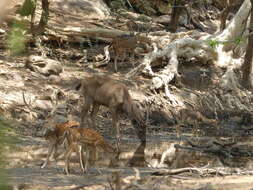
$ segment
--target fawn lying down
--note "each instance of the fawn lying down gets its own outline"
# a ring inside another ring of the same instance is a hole
[[[91,150],[93,151],[94,161],[94,165],[97,158],[96,157],[97,149],[102,149],[104,152],[109,153],[110,156],[115,162],[118,158],[118,154],[114,148],[106,142],[100,133],[93,129],[86,128],[82,128],[78,127],[80,128],[69,128],[65,133],[66,138],[67,138],[70,143],[69,147],[67,149],[65,156],[65,170],[66,174],[69,174],[69,160],[71,153],[78,147],[76,146],[80,146],[83,148],[79,149],[80,161],[82,165],[84,161],[80,158],[83,158],[82,153],[82,149],[83,149],[87,150],[86,151],[85,167],[83,169],[83,164],[82,166],[83,172],[87,171],[89,155],[89,151]]]
[[[81,116],[82,124],[83,125],[84,120],[92,104],[93,106],[91,114],[91,119],[93,126],[95,122],[95,117],[97,114],[101,105],[105,106],[109,108],[112,114],[112,120],[113,128],[116,129],[117,145],[118,151],[119,148],[120,133],[118,123],[120,110],[121,111],[125,112],[130,118],[135,120],[139,124],[136,126],[135,124],[134,126],[138,136],[142,143],[146,142],[146,131],[145,126],[143,120],[143,116],[141,111],[134,102],[131,97],[126,86],[125,85],[115,81],[108,77],[104,76],[91,76],[93,77],[88,77],[83,80],[81,84],[82,88],[82,92],[84,96],[85,103],[81,112]]]
[[[64,123],[60,123],[56,124],[51,122],[51,119],[46,125],[49,127],[54,126],[54,129],[47,128],[47,129],[44,135],[45,139],[49,141],[49,147],[47,157],[44,163],[41,167],[41,168],[45,168],[47,166],[49,159],[52,154],[54,154],[54,158],[56,159],[57,149],[59,145],[63,144],[64,140],[64,134],[69,128],[81,126],[80,125],[78,122],[74,121],[69,121]],[[69,145],[69,142],[68,143]]]

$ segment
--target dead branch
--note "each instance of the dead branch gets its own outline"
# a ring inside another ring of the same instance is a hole
[[[177,144],[176,146],[175,144],[175,148],[179,149],[183,149],[192,151],[196,151],[209,154],[213,154],[217,156],[221,156],[226,158],[230,158],[233,157],[230,151],[221,148],[216,146],[212,146],[207,148],[191,147],[182,146]]]
[[[238,143],[236,142],[231,142],[225,143],[225,144],[217,141],[213,141],[213,144],[218,145],[224,147],[224,148],[228,146],[232,146]]]
[[[194,58],[201,61],[203,63],[207,63],[212,62],[217,59],[217,54],[214,49],[211,48],[205,40],[196,40],[189,37],[187,37],[180,39],[176,40],[163,49],[158,51],[156,44],[152,44],[154,48],[153,52],[146,54],[142,62],[138,67],[126,74],[128,78],[132,77],[137,74],[142,72],[143,74],[147,75],[152,78],[152,83],[151,88],[157,89],[161,88],[165,88],[165,93],[168,98],[173,106],[182,105],[180,101],[170,93],[168,89],[168,85],[174,78],[179,80],[178,67],[179,62],[178,59],[180,57],[187,59],[186,60]],[[151,66],[151,63],[156,60],[164,57],[169,59],[167,66],[163,70],[158,73],[154,73]]]
[[[74,36],[90,37],[95,38],[99,37],[106,38],[114,38],[118,36],[125,35],[129,35],[132,33],[119,30],[114,30],[99,28],[93,29],[89,29],[78,27],[69,27],[61,28],[53,26],[52,26],[47,27],[51,29],[54,31],[62,33],[69,36],[69,35]]]
[[[99,62],[94,62],[96,63],[91,64],[91,67],[95,68],[98,67],[104,66],[108,64],[110,60],[109,45],[104,47],[105,59]]]
[[[187,143],[193,147],[200,148],[209,148],[213,145],[212,144],[202,145],[198,145],[194,143],[188,139],[186,139]]]
[[[216,174],[214,175],[218,175],[217,174],[221,176],[231,175],[231,172],[222,171],[221,169],[202,168],[192,168],[188,167],[190,168],[182,168],[178,169],[166,170],[154,172],[151,175],[161,176],[166,175],[176,175],[184,173],[195,173],[200,175],[203,176]]]
[[[44,117],[44,114],[38,110],[32,108],[27,102],[25,98],[25,94],[23,90],[22,95],[23,101],[26,106],[31,112],[35,112],[39,114],[39,115],[43,115]]]

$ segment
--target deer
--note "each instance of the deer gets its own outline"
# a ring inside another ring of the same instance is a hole
[[[65,138],[64,136],[66,131],[71,128],[79,127],[80,125],[80,123],[76,121],[69,121],[62,123],[53,123],[51,119],[50,118],[44,126],[46,129],[44,136],[44,137],[49,143],[48,153],[46,159],[41,167],[42,169],[46,167],[52,154],[54,155],[54,157],[55,161],[57,156],[56,157],[58,147],[63,144],[64,144],[65,140]],[[49,128],[52,126],[54,126],[53,130]],[[71,142],[68,142],[68,146],[70,143]],[[77,153],[77,150],[76,151]],[[81,162],[80,163],[81,165]],[[81,166],[82,168],[82,165]]]
[[[112,114],[112,124],[113,128],[116,132],[117,143],[117,148],[119,151],[120,137],[120,132],[118,124],[119,120],[119,113],[122,111],[126,113],[129,117],[137,122],[137,125],[133,125],[138,136],[142,143],[146,143],[146,127],[143,121],[143,115],[141,111],[133,100],[131,96],[128,91],[128,88],[123,84],[115,81],[109,77],[103,76],[93,75],[95,76],[88,77],[82,80],[80,85],[78,86],[77,91],[80,87],[82,89],[82,93],[84,97],[85,102],[82,108],[81,113],[81,126],[82,126],[86,117],[88,112],[92,105],[92,110],[90,114],[90,119],[92,123],[93,129],[95,126],[95,117],[97,114],[101,105],[109,108]]]
[[[134,50],[136,49],[138,42],[138,36],[136,35],[123,35],[115,37],[109,47],[113,46],[114,55],[115,53],[114,64],[114,71],[117,72],[118,70],[117,65],[117,61],[119,56],[122,55],[121,63],[122,61],[123,63],[126,57],[126,54],[127,52],[132,54],[132,58],[133,60],[132,65],[134,68]]]
[[[70,128],[80,127],[80,123],[76,121],[68,120],[67,122],[59,123],[55,123],[53,120],[53,116],[57,108],[57,99],[55,104],[52,100],[50,96],[50,100],[51,100],[53,104],[53,108],[51,112],[46,116],[46,122],[45,122],[43,127],[45,128],[44,135],[43,135],[46,140],[49,141],[49,146],[47,156],[45,161],[44,162],[41,167],[42,169],[46,167],[52,154],[54,155],[54,159],[56,160],[57,156],[57,151],[58,147],[66,142],[66,140],[64,136],[65,132]],[[22,95],[24,104],[26,105],[29,110],[33,112],[37,112],[38,114],[42,114],[37,110],[32,108],[27,102],[25,97],[25,93],[23,91]],[[80,164],[83,170],[83,161],[82,163],[80,158]],[[54,96],[57,95],[54,92]],[[78,151],[76,148],[76,152],[78,153]],[[69,141],[68,144],[70,143]]]
[[[87,128],[82,128],[80,127],[76,128],[70,128],[65,132],[64,136],[68,139],[69,145],[66,151],[65,156],[65,171],[68,176],[69,174],[69,159],[71,155],[71,153],[75,150],[77,146],[81,146],[83,148],[79,149],[80,161],[83,164],[82,155],[83,154],[82,149],[87,149],[86,150],[86,152],[85,167],[82,166],[83,172],[87,172],[88,163],[89,155],[90,150],[92,150],[94,154],[93,153],[94,163],[95,167],[98,172],[101,173],[99,169],[96,167],[95,163],[97,159],[97,153],[98,149],[102,149],[104,152],[109,153],[110,157],[113,161],[118,161],[119,152],[116,151],[116,149],[106,142],[102,135],[97,131],[93,129]]]

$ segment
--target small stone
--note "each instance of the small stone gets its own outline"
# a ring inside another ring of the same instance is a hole
[[[6,31],[0,28],[0,34],[4,34]]]
[[[52,102],[48,100],[36,100],[35,103],[35,107],[36,107],[43,110],[51,110],[53,106],[52,107]]]
[[[51,84],[60,84],[62,80],[60,76],[54,75],[50,75],[48,78],[48,82]]]

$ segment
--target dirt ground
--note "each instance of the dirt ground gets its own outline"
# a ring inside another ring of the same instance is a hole
[[[25,189],[51,189],[55,190],[60,189],[111,189],[110,184],[112,181],[112,176],[115,172],[119,173],[122,185],[124,187],[132,185],[129,189],[147,189],[152,187],[152,189],[162,189],[181,190],[189,189],[218,190],[235,190],[239,189],[248,190],[252,190],[253,186],[253,176],[249,175],[239,175],[219,176],[219,174],[215,175],[212,177],[202,177],[193,173],[192,174],[157,176],[152,175],[154,172],[166,170],[166,168],[162,169],[146,167],[145,168],[139,167],[123,167],[109,168],[105,155],[101,155],[98,163],[101,174],[95,169],[93,167],[89,168],[87,174],[83,174],[77,164],[77,159],[72,160],[70,175],[65,175],[63,171],[64,163],[61,156],[58,162],[52,161],[50,163],[46,168],[42,169],[40,167],[46,155],[47,143],[42,138],[28,137],[23,137],[18,145],[9,157],[12,160],[7,168],[9,183],[16,184]],[[148,156],[150,150],[158,150],[159,148],[168,145],[169,138],[167,141],[153,142],[151,139],[148,143],[149,150],[146,151]],[[130,143],[126,146],[131,146],[133,150],[136,143]],[[128,141],[122,142],[126,145]],[[131,154],[131,149],[127,154]]]

